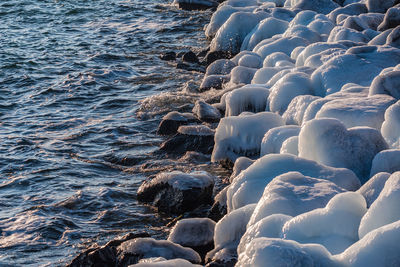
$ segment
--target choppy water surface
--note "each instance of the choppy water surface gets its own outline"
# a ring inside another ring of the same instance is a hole
[[[161,61],[158,57],[161,52],[168,50],[185,50],[189,48],[201,48],[205,46],[202,28],[210,14],[206,12],[190,12],[179,10],[162,0],[90,0],[86,1],[70,0],[1,0],[0,5],[0,179],[0,266],[32,265],[64,265],[80,251],[95,242],[102,244],[113,237],[137,230],[145,230],[156,236],[164,235],[161,228],[169,219],[157,215],[153,210],[136,202],[135,193],[142,180],[148,175],[141,166],[153,165],[151,153],[157,149],[162,139],[154,134],[161,115],[152,116],[161,110],[168,109],[173,99],[179,105],[187,101],[186,97],[158,98],[143,109],[146,119],[138,119],[137,114],[141,100],[155,94],[179,90],[183,83],[189,80],[199,80],[202,74],[175,69],[172,63]]]

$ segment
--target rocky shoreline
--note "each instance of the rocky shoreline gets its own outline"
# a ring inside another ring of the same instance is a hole
[[[200,96],[190,112],[170,111],[161,122],[156,133],[168,137],[159,149],[176,157],[217,163],[233,171],[227,187],[215,189],[217,178],[204,171],[185,173],[180,171],[162,172],[142,184],[137,193],[138,200],[154,206],[160,212],[176,215],[168,240],[156,240],[144,233],[131,234],[100,247],[89,249],[74,259],[68,266],[191,266],[199,264],[213,266],[400,266],[400,212],[398,204],[400,199],[400,5],[395,1],[365,0],[294,0],[248,1],[230,0],[220,3],[210,0],[177,0],[175,4],[184,9],[216,9],[205,31],[210,47],[196,54],[191,51],[183,53],[167,52],[161,55],[162,60],[177,61],[176,67],[206,73],[200,86],[188,83],[182,91]],[[208,218],[183,218],[182,214],[200,208],[208,209]]]

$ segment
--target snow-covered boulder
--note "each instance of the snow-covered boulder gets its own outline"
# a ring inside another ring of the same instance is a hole
[[[153,258],[161,257],[168,260],[171,259],[181,258],[189,261],[193,263],[201,263],[201,259],[198,253],[190,248],[185,248],[180,245],[171,242],[166,240],[156,240],[152,238],[135,238],[137,239],[130,240],[123,243],[118,247],[118,254],[119,262],[124,262],[125,265],[137,263],[140,259]]]
[[[288,69],[287,65],[283,67],[265,67],[258,69],[254,75],[252,80],[251,83],[254,84],[264,84],[268,83],[271,78],[276,74],[282,70],[284,69]]]
[[[296,62],[296,66],[304,66],[306,60],[310,57],[321,52],[331,49],[341,49],[345,50],[347,48],[343,44],[337,43],[336,43],[319,42],[311,44],[302,50],[302,51],[297,57]]]
[[[399,70],[391,71],[387,71],[383,70],[379,75],[374,78],[370,87],[369,94],[370,96],[378,94],[384,94],[389,95],[397,99],[398,100],[400,100],[400,72]]]
[[[373,158],[379,152],[389,147],[378,130],[368,127],[357,127],[346,129],[345,125],[337,119],[324,118],[322,119],[314,119],[305,123],[300,132],[299,137],[299,156],[307,159],[314,160],[318,162],[329,166],[347,168],[353,171],[360,178],[363,184],[368,179]]]
[[[298,153],[298,136],[293,136],[285,140],[282,144],[282,146],[280,152],[282,154],[286,153],[296,155],[297,157]]]
[[[378,153],[374,158],[372,162],[372,165],[370,175],[371,177],[376,174],[380,172],[392,173],[398,171],[400,171],[400,149],[392,149],[388,150],[384,150]]]
[[[234,67],[236,67],[236,65],[233,61],[226,59],[218,59],[209,65],[206,70],[206,75],[225,75],[229,74]]]
[[[236,116],[245,111],[256,112],[254,113],[265,111],[266,109],[269,91],[266,87],[254,85],[247,85],[240,88],[236,89],[228,93],[225,98],[226,107],[225,116]]]
[[[300,37],[281,37],[283,38],[276,39],[271,42],[264,44],[266,45],[262,45],[261,46],[262,42],[258,43],[260,44],[254,48],[253,51],[260,55],[264,60],[266,56],[267,56],[275,52],[282,52],[290,56],[291,53],[296,47],[301,46],[306,46],[310,43],[305,39]]]
[[[366,206],[366,202],[364,198],[361,194],[354,192],[345,192],[334,196],[328,203],[325,208],[315,209],[297,216],[286,222],[282,229],[282,234],[283,238],[296,241],[300,243],[317,243],[322,245],[328,249],[333,254],[337,254],[342,252],[347,248],[358,240],[358,230],[361,218],[367,210]]]
[[[321,98],[317,96],[307,95],[300,95],[293,98],[288,107],[282,116],[285,121],[286,124],[291,125],[302,125],[304,113],[309,105],[316,100],[321,99]]]
[[[377,199],[385,184],[387,180],[390,176],[392,174],[388,173],[382,172],[376,174],[369,179],[357,192],[358,192],[363,195],[367,203],[367,208],[369,208],[373,202]]]
[[[285,126],[276,127],[269,130],[264,136],[261,143],[261,148],[260,155],[263,156],[267,154],[274,153],[280,153],[280,150],[282,145],[285,140],[293,136],[297,136],[298,135],[300,131],[300,127],[296,126],[289,125],[285,125]]]
[[[237,66],[233,68],[230,74],[231,77],[230,82],[232,84],[249,84],[253,78],[257,70],[256,68],[252,68],[241,66]]]
[[[369,232],[380,227],[400,220],[400,210],[398,204],[400,200],[400,172],[395,172],[387,180],[383,189],[380,193],[377,199],[373,202],[371,206],[367,212],[361,220],[359,231],[359,237],[362,238]]]
[[[243,113],[239,116],[232,116],[221,119],[216,130],[215,139],[215,144],[212,156],[212,161],[216,162],[221,160],[228,159],[234,162],[238,156],[251,156],[259,154],[261,141],[264,135],[269,129],[284,125],[283,119],[277,114],[269,112],[261,112],[254,114],[245,114]]]
[[[199,172],[185,173],[178,171],[159,173],[155,178],[143,182],[139,188],[137,194],[138,201],[150,202],[161,211],[176,213],[180,214],[186,211],[193,209],[202,204],[206,203],[206,204],[210,203],[214,184],[214,178],[205,172]]]
[[[313,161],[287,154],[269,154],[260,158],[249,167],[238,175],[232,182],[227,193],[227,200],[228,212],[251,203],[257,203],[263,195],[264,189],[276,176],[292,171],[296,171],[307,176],[328,180],[347,190],[357,190],[360,186],[360,181],[352,171],[342,168],[334,168],[319,164]]]
[[[400,101],[398,101],[387,109],[384,116],[385,119],[382,125],[381,130],[382,135],[391,148],[400,148]]]
[[[261,198],[258,202],[255,210],[249,222],[249,225],[253,225],[262,219],[273,214],[282,214],[294,216],[319,208],[325,207],[325,206],[331,198],[337,194],[346,191],[330,181],[305,176],[298,172],[288,172],[274,178],[265,188],[264,192]]]

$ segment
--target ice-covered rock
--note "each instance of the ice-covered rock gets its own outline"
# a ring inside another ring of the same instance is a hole
[[[318,244],[300,244],[294,241],[275,238],[270,238],[260,237],[252,240],[248,245],[245,251],[239,255],[238,264],[236,265],[246,267],[264,267],[267,262],[269,266],[327,266],[338,267],[343,265],[339,261],[334,259],[324,247]]]
[[[286,222],[282,229],[282,234],[283,238],[296,241],[300,243],[317,243],[322,245],[328,249],[332,254],[337,254],[342,252],[347,248],[358,240],[358,228],[362,217],[367,210],[365,198],[360,194],[355,192],[345,192],[334,196],[328,203],[325,208],[315,209],[297,216]]]
[[[384,31],[388,29],[394,28],[400,25],[400,7],[396,6],[397,7],[392,7],[388,9],[381,24],[378,26],[378,30],[380,31]]]
[[[400,247],[400,220],[376,229],[368,233],[360,240],[354,244],[341,254],[334,257],[348,266],[360,267],[369,266],[381,266],[383,267],[400,266],[400,253],[399,255]]]
[[[274,35],[283,33],[288,27],[288,22],[284,20],[278,19],[273,17],[269,17],[259,22],[259,23],[252,31],[248,33],[243,42],[241,47],[241,51],[246,50],[252,51],[255,46],[263,40],[273,37]]]
[[[266,57],[263,62],[263,67],[283,67],[282,65],[283,63],[281,62],[287,62],[287,66],[293,66],[295,61],[290,57],[286,54],[281,52],[274,52]]]
[[[285,126],[276,127],[269,130],[264,136],[261,143],[261,147],[260,156],[263,156],[267,154],[276,153],[280,154],[280,150],[284,141],[289,138],[293,136],[297,136],[298,135],[300,131],[300,127],[296,126],[289,125],[285,125]]]
[[[370,85],[369,95],[384,94],[389,95],[397,99],[398,100],[400,100],[400,70],[388,71],[383,70],[372,82],[371,87]]]
[[[330,0],[289,0],[291,8],[298,8],[304,10],[310,10],[323,14],[327,14],[340,6],[335,2]]]
[[[247,115],[242,113],[240,116],[232,116],[221,119],[216,130],[215,139],[215,144],[212,156],[212,161],[214,162],[226,159],[229,159],[234,162],[238,156],[259,155],[261,141],[264,135],[269,129],[284,125],[283,119],[279,115],[269,112],[261,112],[259,113]]]
[[[395,99],[390,96],[382,95],[375,95],[368,97],[364,97],[350,98],[352,97],[334,99],[324,104],[314,118],[335,118],[339,120],[348,128],[359,126],[367,126],[380,130],[383,122],[386,109],[394,103],[395,103]]]
[[[306,60],[311,56],[319,53],[329,49],[334,49],[336,48],[345,50],[346,48],[347,47],[339,43],[334,43],[319,42],[311,44],[302,50],[302,51],[297,57],[296,62],[296,66],[304,66]]]
[[[252,13],[248,12],[241,12],[241,11],[232,14],[229,18],[219,29],[211,43],[210,47],[210,51],[227,51],[233,55],[239,52],[243,41],[248,33],[264,18],[268,17],[267,13],[263,12]]]
[[[392,173],[398,171],[400,171],[400,149],[392,149],[388,150],[384,150],[375,155],[374,160],[373,158],[372,165],[370,175],[371,177],[376,174],[380,172]]]
[[[226,59],[218,59],[208,66],[206,70],[206,75],[225,75],[229,74],[234,67],[236,67],[236,65],[233,61]]]
[[[317,96],[307,95],[300,95],[293,98],[288,107],[282,116],[285,121],[286,125],[302,125],[303,119],[304,114],[308,106],[314,101],[319,99],[321,98]]]
[[[173,111],[164,116],[158,127],[157,132],[157,134],[164,135],[168,135],[175,134],[180,126],[199,121],[190,113],[181,113],[174,111]]]
[[[384,186],[378,197],[372,204],[362,219],[360,224],[359,231],[359,237],[362,238],[369,232],[380,227],[391,223],[400,220],[400,210],[398,204],[400,200],[400,172],[395,172],[389,177]]]
[[[283,37],[291,37],[295,36],[300,37],[306,40],[310,43],[318,42],[321,41],[321,37],[319,33],[303,25],[296,25],[291,27],[290,27],[286,30],[282,36]]]
[[[255,52],[260,55],[263,59],[274,52],[282,52],[290,56],[290,55],[293,50],[294,49],[299,46],[306,46],[310,43],[305,39],[300,37],[282,37],[259,47],[256,46],[253,50]]]
[[[294,216],[319,208],[325,207],[325,206],[331,198],[337,194],[345,191],[343,188],[339,187],[331,181],[305,176],[299,172],[288,172],[274,178],[266,187],[261,198],[258,202],[254,212],[249,222],[249,225],[253,225],[262,219],[273,214],[282,214]]]
[[[391,148],[400,148],[400,101],[398,101],[387,109],[384,116],[385,119],[382,125],[381,130],[382,135]]]
[[[368,209],[375,200],[376,200],[383,188],[387,180],[390,176],[392,174],[388,173],[382,172],[376,174],[369,179],[357,192],[358,192],[363,195],[367,203],[367,204]]]
[[[364,86],[368,86],[377,75],[385,68],[397,65],[400,60],[400,50],[392,47],[384,46],[362,46],[358,47],[352,47],[343,55],[338,55],[322,65],[313,73],[312,78],[317,95],[323,96],[327,94],[331,94],[339,91],[344,84],[351,83],[355,83]]]
[[[274,85],[270,90],[269,98],[269,106],[271,111],[283,114],[294,97],[301,95],[314,95],[313,86],[309,75],[301,72],[293,72],[289,73],[283,77],[277,82]]]
[[[273,76],[279,72],[284,69],[287,69],[287,66],[283,67],[265,67],[258,69],[254,75],[252,80],[251,83],[254,84],[266,84]]]
[[[260,57],[256,54],[257,55],[246,55],[239,59],[238,64],[240,66],[251,68],[260,68],[262,64],[262,61]]]
[[[369,45],[384,45],[386,42],[387,36],[391,33],[392,29],[389,29],[382,32],[377,35],[372,39],[371,40],[368,44]]]
[[[314,119],[305,123],[300,132],[299,137],[299,156],[330,166],[347,168],[355,172],[363,183],[369,178],[369,174],[373,158],[379,152],[387,148],[387,144],[380,133],[375,129],[368,127],[357,127],[346,129],[345,125],[337,119],[324,118],[322,119]]]
[[[357,42],[366,43],[367,43],[371,40],[364,34],[356,30],[342,26],[336,26],[336,27],[332,29],[329,36],[327,41],[330,42],[336,42],[346,40]]]
[[[334,22],[336,22],[336,18],[341,14],[353,15],[357,15],[368,12],[367,6],[363,3],[357,2],[359,3],[354,3],[341,7],[339,7],[334,10],[328,14],[328,17]]]
[[[156,240],[152,238],[138,238],[126,241],[121,244],[118,248],[118,253],[119,263],[124,262],[120,266],[125,266],[137,263],[140,259],[153,258],[161,257],[165,259],[172,259],[181,258],[189,261],[193,263],[200,263],[201,261],[199,254],[190,248],[185,248],[180,245],[171,242],[166,240]]]
[[[256,204],[251,204],[231,212],[226,215],[217,223],[215,227],[214,240],[214,244],[215,248],[206,255],[206,262],[211,261],[223,262],[228,263],[226,262],[236,261],[237,257],[237,253],[236,250],[240,240],[246,230],[246,226],[250,217],[254,210]]]
[[[150,202],[161,211],[176,213],[180,214],[186,211],[191,210],[202,204],[210,204],[214,183],[214,178],[205,172],[199,172],[185,173],[178,171],[159,173],[155,178],[143,182],[139,188],[137,194],[138,201]]]
[[[201,100],[197,100],[199,101],[196,101],[195,105],[192,111],[197,117],[198,118],[203,121],[215,121],[220,119],[222,117],[221,116],[220,112],[216,108],[209,104]]]
[[[245,251],[247,246],[253,239],[261,237],[276,238],[280,238],[282,230],[283,225],[293,217],[288,215],[280,214],[274,214],[264,218],[253,225],[249,226],[244,234],[241,239],[237,249],[238,255]]]
[[[166,260],[162,257],[158,257],[151,261],[142,260],[137,264],[127,266],[130,267],[178,267],[199,267],[202,265],[194,264],[193,264],[188,261],[184,259],[176,259]]]
[[[255,162],[255,160],[252,160],[246,157],[240,157],[238,158],[237,158],[234,164],[231,176],[230,177],[229,181],[232,182],[236,176],[237,176]]]
[[[280,152],[282,154],[286,153],[296,155],[297,157],[298,153],[298,136],[294,136],[285,140],[282,144],[282,146]]]
[[[247,85],[237,89],[235,89],[227,94],[225,98],[226,107],[225,116],[236,116],[244,111],[257,112],[265,111],[266,109],[269,91],[266,87],[258,86],[251,86]]]
[[[256,68],[252,68],[241,66],[237,66],[233,68],[230,75],[231,77],[230,82],[234,84],[249,84],[253,78],[253,77],[257,70]]]
[[[394,6],[397,2],[396,0],[366,0],[366,4],[369,12],[381,13],[385,13],[390,7]]]
[[[206,91],[212,89],[210,88],[221,89],[222,87],[222,85],[230,80],[230,75],[205,75],[200,86],[199,90],[202,91]]]
[[[339,186],[348,190],[357,190],[360,186],[360,182],[353,172],[347,169],[341,168],[334,168],[319,164],[314,161],[301,158],[288,154],[268,154],[259,159],[235,178],[229,187],[227,194],[227,201],[228,211],[233,210],[251,203],[257,203],[263,195],[264,189],[276,176],[292,171],[297,171],[304,175],[321,179],[329,180]]]

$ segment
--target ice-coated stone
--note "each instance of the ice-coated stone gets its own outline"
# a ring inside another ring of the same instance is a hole
[[[395,6],[397,7],[392,7],[388,9],[381,24],[378,26],[378,30],[380,31],[384,31],[388,29],[398,27],[396,26],[400,25],[400,7],[399,7]]]
[[[332,21],[336,22],[336,18],[341,14],[353,15],[357,15],[368,12],[368,10],[365,4],[363,3],[353,3],[346,6],[340,7],[337,8],[328,14],[328,16]]]
[[[400,70],[395,70],[397,71],[391,71],[379,74],[372,82],[371,87],[370,85],[369,95],[384,94],[389,95],[397,99],[398,100],[400,100]]]
[[[334,257],[347,266],[361,267],[368,266],[381,266],[383,267],[400,266],[400,253],[399,255],[400,247],[400,220],[376,229],[368,233],[360,240],[354,244],[341,254]]]
[[[252,68],[241,66],[237,66],[233,68],[230,74],[231,77],[230,82],[234,84],[249,84],[253,78],[253,77],[257,70],[256,68]]]
[[[300,131],[300,127],[296,126],[289,125],[285,125],[285,126],[276,127],[269,130],[264,136],[261,143],[261,147],[260,156],[263,156],[267,154],[276,153],[280,154],[280,150],[284,141],[289,138],[293,136],[297,136],[298,135]]]
[[[230,75],[205,75],[203,79],[199,89],[201,91],[206,91],[212,89],[210,88],[221,89],[222,87],[222,85],[230,80]]]
[[[306,59],[314,55],[329,49],[334,49],[336,48],[345,50],[347,48],[343,45],[339,43],[334,43],[318,42],[316,43],[310,44],[310,45],[303,49],[301,53],[297,56],[296,62],[296,66],[304,66]]]
[[[310,160],[305,159],[288,154],[269,154],[260,158],[249,167],[238,175],[232,182],[227,193],[227,201],[228,211],[233,210],[251,203],[257,203],[263,195],[264,189],[276,176],[292,171],[296,171],[307,176],[328,180],[347,190],[357,190],[360,186],[360,181],[352,171],[342,168],[335,168],[322,165]]]
[[[197,117],[198,118],[203,121],[215,121],[220,119],[221,117],[221,115],[218,109],[207,103],[201,100],[197,100],[199,101],[196,101],[195,105],[192,111]]]
[[[290,27],[283,33],[282,37],[289,37],[296,36],[302,38],[306,40],[310,43],[318,42],[321,41],[321,35],[317,32],[303,25],[297,25]]]
[[[171,242],[166,240],[156,240],[152,238],[138,238],[126,241],[121,244],[118,248],[118,257],[119,261],[125,264],[119,266],[126,266],[130,264],[135,264],[141,259],[161,257],[167,259],[167,260],[172,259],[181,258],[189,261],[193,263],[201,263],[201,258],[197,252],[190,248],[185,248],[180,245]]]
[[[304,10],[310,10],[323,14],[327,14],[340,6],[335,2],[330,0],[289,0],[290,2],[290,6],[294,8],[298,8]]]
[[[216,162],[221,160],[228,159],[234,162],[239,156],[243,156],[258,155],[260,151],[260,147],[261,141],[265,133],[270,129],[284,124],[282,118],[277,114],[269,112],[262,112],[248,115],[243,113],[239,116],[233,116],[222,118],[216,130],[215,139],[215,144],[212,155],[212,161]]]
[[[258,202],[255,210],[249,222],[249,225],[253,225],[262,219],[273,214],[283,214],[291,216],[295,216],[315,209],[325,207],[325,206],[331,198],[337,194],[345,191],[344,189],[329,181],[321,179],[305,176],[299,172],[288,172],[274,178],[266,187],[261,198]]]
[[[238,61],[238,65],[241,66],[251,68],[260,68],[262,64],[262,62],[261,58],[257,55],[245,55]]]
[[[315,209],[297,216],[286,222],[282,229],[282,234],[283,238],[296,241],[300,243],[317,243],[322,245],[328,249],[333,254],[337,254],[342,252],[347,248],[358,240],[358,228],[362,217],[367,210],[365,198],[360,194],[355,192],[345,192],[334,196],[328,203],[325,208]]]
[[[237,250],[239,255],[246,250],[247,245],[254,239],[260,237],[277,238],[281,237],[282,228],[284,224],[288,221],[294,217],[282,214],[274,214],[264,218],[253,225],[249,226],[244,234],[241,239]]]
[[[392,173],[398,171],[400,171],[400,149],[392,149],[388,150],[384,150],[375,155],[374,160],[373,158],[372,165],[370,175],[371,177],[376,174],[380,172]]]
[[[218,59],[209,65],[206,70],[206,75],[225,75],[229,74],[234,67],[236,67],[236,64],[230,60],[226,59]]]
[[[325,266],[338,267],[343,265],[339,261],[335,260],[323,246],[318,244],[300,244],[291,240],[285,240],[277,238],[270,238],[261,237],[252,240],[248,245],[245,251],[239,255],[238,264],[236,265],[246,267],[264,267],[267,262],[269,266]]]
[[[195,122],[198,120],[191,114],[189,113],[181,113],[174,111],[173,111],[164,116],[158,127],[157,132],[157,134],[164,135],[169,135],[174,134],[178,131],[179,126]]]
[[[199,172],[185,173],[178,171],[159,173],[155,178],[143,182],[139,188],[137,194],[138,201],[150,202],[161,211],[176,213],[180,214],[186,211],[191,210],[202,204],[208,204],[213,200],[211,199],[214,183],[214,178],[205,172]]]
[[[366,4],[369,12],[381,13],[385,13],[390,7],[394,6],[397,2],[396,0],[366,0]]]
[[[269,91],[266,87],[254,85],[255,86],[248,85],[237,89],[235,89],[227,94],[225,98],[226,106],[225,116],[236,116],[244,111],[257,112],[265,111],[266,109]]]
[[[266,57],[263,62],[263,67],[282,67],[282,62],[287,62],[288,66],[293,66],[294,60],[286,54],[282,52],[274,52]]]
[[[382,125],[381,130],[382,135],[391,148],[400,148],[400,101],[398,101],[387,109],[384,116],[385,119]]]
[[[266,84],[273,76],[279,72],[284,69],[287,69],[287,66],[283,67],[265,67],[258,69],[254,75],[252,80],[251,83],[254,84]]]
[[[255,162],[255,160],[252,160],[246,157],[240,157],[238,158],[237,158],[234,164],[231,176],[230,175],[229,181],[232,182],[236,176],[237,176]]]
[[[252,50],[261,56],[261,58],[265,59],[265,57],[273,53],[274,52],[282,52],[290,56],[290,55],[293,50],[294,49],[299,46],[306,46],[310,43],[305,39],[300,37],[282,37],[262,46],[258,47],[257,46]]]
[[[389,35],[387,37],[385,45],[386,43],[386,45],[398,48],[400,48],[400,25],[399,25],[391,31]]]
[[[352,97],[334,99],[324,104],[314,118],[335,118],[339,120],[348,128],[359,126],[367,126],[375,129],[380,130],[383,122],[386,109],[394,103],[395,103],[395,99],[390,96],[384,95],[375,95],[368,97],[364,97],[350,98]]]
[[[361,220],[359,231],[359,237],[362,238],[368,233],[375,229],[380,227],[391,223],[400,220],[400,209],[398,205],[400,198],[400,172],[395,172],[389,177],[384,186],[378,197],[371,205],[367,212]]]
[[[390,176],[392,174],[388,173],[382,172],[376,174],[369,179],[357,192],[358,192],[363,195],[367,203],[367,207],[368,209],[375,200],[376,200],[383,188],[387,180]]]
[[[300,95],[293,98],[288,107],[282,116],[285,121],[286,125],[302,125],[303,119],[304,114],[307,108],[312,102],[321,98],[317,96],[307,95]]]
[[[298,136],[294,136],[285,140],[282,144],[282,146],[280,152],[282,154],[286,153],[298,156]]]
[[[363,184],[369,178],[369,174],[373,158],[379,152],[387,148],[387,144],[380,133],[375,129],[368,127],[356,127],[347,129],[343,123],[336,119],[326,118],[314,119],[305,123],[302,128],[299,135],[299,156],[307,159],[314,160],[318,162],[329,166],[347,168],[355,172]]]

